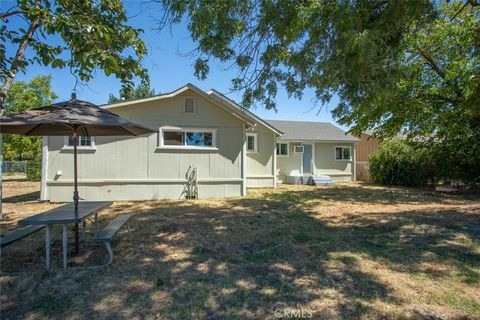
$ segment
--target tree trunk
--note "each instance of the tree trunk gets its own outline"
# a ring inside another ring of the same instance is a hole
[[[19,69],[19,63],[24,59],[26,48],[28,47],[29,43],[38,27],[38,22],[32,22],[28,30],[24,39],[21,43],[18,49],[12,62],[9,74],[6,78],[0,90],[1,103],[0,105],[3,110],[3,104],[7,94]]]

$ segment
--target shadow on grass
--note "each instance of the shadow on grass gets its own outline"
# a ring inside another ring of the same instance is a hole
[[[315,318],[338,318],[351,319],[370,314],[374,317],[391,316],[376,313],[370,305],[375,301],[387,301],[398,305],[403,301],[371,272],[366,272],[359,258],[364,256],[383,263],[391,269],[415,275],[420,273],[439,278],[446,276],[442,270],[426,270],[423,264],[448,263],[455,267],[460,279],[470,285],[479,285],[480,254],[458,238],[479,243],[480,222],[478,214],[466,213],[459,210],[441,211],[405,211],[385,214],[379,213],[346,216],[338,223],[310,214],[308,200],[334,200],[389,203],[426,201],[425,196],[407,195],[390,197],[384,191],[341,188],[275,192],[269,193],[260,198],[247,198],[228,200],[219,205],[214,202],[174,201],[119,204],[111,208],[111,215],[133,212],[134,241],[125,241],[125,231],[114,244],[115,257],[113,267],[98,271],[37,273],[2,280],[2,312],[5,317],[28,317],[34,315],[52,318],[139,318],[178,319],[200,318],[207,319],[274,319],[275,310],[295,309],[314,310]],[[6,268],[14,268],[14,251],[5,254]],[[101,221],[105,225],[112,216],[102,216]],[[30,252],[34,257],[40,253]]]
[[[40,192],[38,191],[34,191],[36,192],[32,192],[18,195],[14,196],[7,197],[3,199],[3,203],[19,203],[23,202],[36,201],[40,199]]]

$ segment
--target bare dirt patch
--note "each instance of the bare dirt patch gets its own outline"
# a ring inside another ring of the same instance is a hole
[[[284,186],[274,190],[268,189],[250,190],[248,197],[221,200],[118,202],[101,214],[101,224],[105,225],[115,216],[127,212],[136,214],[133,219],[134,239],[128,242],[124,231],[114,244],[115,258],[112,267],[94,271],[43,271],[43,235],[38,234],[2,250],[2,271],[16,271],[20,273],[0,278],[2,319],[30,318],[87,319],[93,318],[166,319],[275,319],[275,310],[299,310],[314,317],[328,319],[377,318],[480,319],[480,199],[475,196],[441,195],[422,190],[399,188],[386,188],[368,184],[350,183],[329,188],[298,186]],[[13,227],[19,218],[52,206],[27,197],[25,201],[4,203],[7,218],[2,224],[2,231]],[[22,199],[38,189],[24,181],[6,182],[5,198]],[[82,246],[92,252],[85,264],[106,259],[104,249],[86,241]],[[59,268],[61,241],[54,245],[54,261]]]

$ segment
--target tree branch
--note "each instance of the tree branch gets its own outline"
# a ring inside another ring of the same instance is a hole
[[[7,22],[6,18],[13,15],[26,13],[26,11],[22,10],[15,10],[10,12],[0,13],[0,19],[4,21],[5,22]]]
[[[6,78],[0,89],[0,98],[1,102],[0,104],[0,108],[3,108],[3,100],[5,99],[6,95],[10,88],[16,75],[19,70],[20,64],[23,60],[25,55],[26,48],[27,48],[31,39],[32,39],[35,32],[38,28],[38,22],[34,20],[30,25],[28,30],[16,53],[14,58],[12,61],[8,76]]]
[[[476,6],[480,6],[480,1],[476,0],[468,0],[468,3],[474,7]]]
[[[450,20],[451,21],[452,21],[463,11],[465,7],[469,4],[473,7],[480,6],[480,2],[477,0],[467,0],[463,6],[458,10]]]
[[[435,71],[444,81],[445,79],[445,74],[436,63],[426,52],[421,49],[419,49],[418,52],[419,55],[425,59],[427,63],[433,71]]]
[[[430,55],[421,49],[418,49],[418,54],[423,58],[426,60],[427,65],[429,65],[431,69],[439,75],[445,83],[446,84],[452,87],[456,95],[461,99],[463,98],[463,91],[454,83],[446,79],[446,77],[445,73],[436,63]]]
[[[447,102],[456,105],[460,103],[461,101],[447,97],[437,94],[432,94],[432,97],[444,102]]]

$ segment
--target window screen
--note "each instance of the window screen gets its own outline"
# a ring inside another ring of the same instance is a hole
[[[169,131],[163,131],[163,141],[164,145],[184,145],[184,136],[183,132]]]

